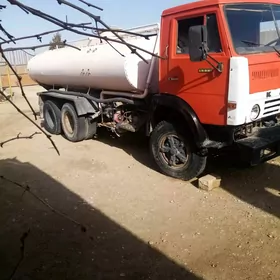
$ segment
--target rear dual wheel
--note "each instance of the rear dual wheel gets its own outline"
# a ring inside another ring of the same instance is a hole
[[[91,119],[84,116],[78,116],[75,109],[73,105],[69,103],[65,103],[62,108],[61,112],[62,128],[65,136],[69,141],[74,142],[78,142],[84,140],[92,139],[96,132],[97,127],[95,121],[94,123]]]
[[[69,103],[65,103],[62,107],[61,112],[61,117],[62,129],[66,138],[67,139],[72,142],[77,142],[81,141],[85,139],[86,130],[86,126],[85,121],[86,123],[85,117],[79,117],[77,114],[75,109],[73,105]]]
[[[190,180],[200,175],[204,170],[206,166],[206,162],[207,158],[199,155],[195,153],[191,139],[186,136],[179,128],[168,122],[162,121],[157,125],[152,134],[150,140],[150,151],[153,158],[160,172],[171,177],[183,180]]]
[[[57,104],[51,100],[48,100],[44,102],[43,111],[44,123],[44,127],[48,133],[49,132],[51,134],[57,135],[61,134],[61,111]]]
[[[48,99],[44,104],[43,110],[44,118],[45,128],[49,133],[59,135],[62,131],[66,139],[72,142],[78,142],[84,140],[92,139],[96,131],[96,123],[90,119],[84,116],[78,116],[74,107],[71,103],[65,103],[60,110],[56,103]]]

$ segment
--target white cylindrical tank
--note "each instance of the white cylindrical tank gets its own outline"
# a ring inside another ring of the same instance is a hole
[[[131,52],[127,46],[117,43],[110,42],[110,45],[104,42],[96,45],[81,48],[81,51],[68,47],[47,51],[37,55],[30,60],[28,64],[28,69],[30,77],[39,84],[50,86],[57,86],[73,88],[87,88],[103,90],[141,92],[145,89],[147,78],[149,72],[152,56],[144,52],[137,50],[137,52],[147,60],[148,64],[135,54],[131,54]],[[129,36],[125,36],[124,40],[128,43],[135,45],[153,53],[159,54],[159,41],[158,36],[153,36],[148,40],[141,37]],[[150,92],[157,92],[158,88],[158,62],[153,70],[153,76],[150,87]],[[159,32],[159,26],[154,24],[151,28]]]

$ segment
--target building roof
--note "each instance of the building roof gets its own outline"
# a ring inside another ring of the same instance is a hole
[[[247,1],[241,0],[199,0],[201,1],[197,1],[170,8],[163,11],[162,16],[166,16],[168,15],[175,14],[182,11],[183,10],[190,10],[199,8],[203,8],[209,6],[214,6],[224,4],[229,4],[248,3],[264,3],[279,4],[279,0],[245,0]]]

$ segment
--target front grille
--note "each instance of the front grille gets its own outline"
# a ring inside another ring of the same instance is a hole
[[[274,99],[265,101],[264,112],[263,111],[263,116],[267,116],[275,114],[279,112],[280,112],[280,98],[276,98]]]

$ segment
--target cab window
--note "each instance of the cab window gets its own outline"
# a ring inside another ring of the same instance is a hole
[[[179,20],[177,21],[178,25],[177,48],[177,54],[188,54],[189,52],[189,39],[188,32],[189,34],[189,29],[191,26],[202,25],[204,24],[204,16],[198,16],[200,17],[196,17]],[[208,48],[209,53],[218,53],[222,52],[222,50],[220,38],[217,21],[216,14],[207,14],[206,17],[207,34]]]

